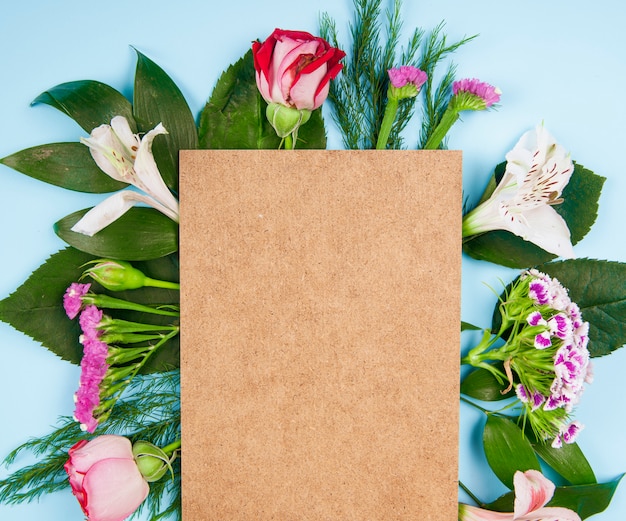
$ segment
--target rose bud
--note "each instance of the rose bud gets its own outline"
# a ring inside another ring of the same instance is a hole
[[[149,485],[140,472],[133,455],[131,442],[125,437],[114,435],[101,435],[89,441],[83,440],[74,445],[69,451],[69,458],[64,467],[68,475],[72,491],[89,521],[122,521],[132,514],[148,496]]]
[[[252,49],[256,74],[256,82],[261,95],[268,104],[268,118],[281,138],[291,135],[297,138],[297,128],[309,119],[309,112],[320,107],[328,96],[330,80],[335,78],[344,66],[339,62],[346,54],[341,50],[330,46],[328,42],[307,32],[276,29],[264,42],[253,42]],[[286,115],[283,106],[295,113],[292,117]],[[285,119],[289,123],[284,127],[280,125]],[[293,121],[296,121],[295,131]]]

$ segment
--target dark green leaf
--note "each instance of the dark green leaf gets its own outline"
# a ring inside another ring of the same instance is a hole
[[[152,150],[162,176],[167,185],[176,192],[178,191],[178,154],[181,149],[195,149],[199,146],[194,118],[180,90],[168,75],[156,64],[141,53],[137,51],[138,58],[135,78],[134,93],[134,113],[140,132],[148,132],[161,122],[169,133],[154,141]]]
[[[280,140],[266,118],[265,112],[267,104],[262,98],[256,85],[252,54],[249,50],[243,57],[222,73],[201,115],[199,129],[201,148],[218,149],[278,149]],[[297,148],[310,149],[323,149],[327,146],[324,125],[320,109],[312,113],[310,120],[299,129]]]
[[[512,389],[503,394],[506,386],[499,382],[491,372],[485,369],[479,368],[470,372],[463,380],[460,388],[460,392],[475,399],[486,401],[497,401],[511,397],[515,393]],[[502,363],[499,368],[502,370]]]
[[[525,471],[531,469],[540,470],[539,462],[528,439],[514,422],[506,418],[489,414],[483,434],[483,441],[485,453],[489,465],[498,478],[509,488],[513,489],[513,476],[517,470]]]
[[[82,355],[82,347],[78,341],[80,330],[77,320],[68,319],[62,305],[63,294],[70,283],[77,281],[83,272],[83,265],[95,258],[91,255],[72,248],[68,248],[53,255],[32,274],[16,291],[0,302],[0,320],[7,322],[16,329],[26,334],[63,359],[79,365]],[[175,255],[151,261],[137,263],[134,265],[150,277],[174,281],[178,281],[178,263]],[[179,345],[177,337],[155,353],[142,369],[144,373],[179,367]],[[116,293],[116,297],[123,298],[140,303],[178,304],[179,300],[178,292],[151,288],[144,288],[131,292]],[[171,323],[171,318],[159,317],[140,313],[114,312],[106,311],[113,316],[155,324]],[[98,293],[108,293],[95,284],[91,289]]]
[[[1,163],[33,178],[64,188],[81,192],[98,193],[115,191],[123,188],[127,185],[113,179],[99,169],[92,158],[87,146],[77,142],[55,143],[28,148],[6,157],[0,160]]]
[[[178,224],[152,208],[133,207],[121,217],[92,237],[71,231],[72,226],[90,209],[82,210],[69,215],[54,224],[54,229],[58,236],[73,247],[96,256],[132,261],[155,259],[178,251]]]
[[[538,442],[533,442],[532,445],[537,455],[549,465],[555,471],[572,485],[578,485],[593,484],[597,482],[595,475],[588,461],[577,443],[565,444],[560,448],[552,448],[549,444]]]
[[[120,92],[105,84],[90,80],[67,82],[41,93],[32,103],[45,103],[63,112],[73,119],[88,133],[101,124],[109,124],[113,117],[120,115],[127,119],[132,130],[136,133],[136,125],[133,117],[131,104]]]
[[[589,350],[592,357],[605,355],[622,346],[626,343],[626,263],[586,259],[575,259],[541,265],[538,269],[559,280],[568,290],[571,298],[580,308],[584,319],[590,323],[589,340]]]
[[[478,331],[483,329],[479,327],[469,323],[462,321],[461,324],[461,331]]]
[[[78,365],[82,356],[82,347],[78,341],[80,330],[77,321],[70,321],[64,311],[62,304],[63,295],[71,282],[77,281],[82,272],[81,265],[93,259],[92,256],[69,247],[53,255],[41,266],[11,295],[0,302],[0,319],[37,341],[63,359]]]
[[[562,195],[564,202],[553,207],[566,221],[570,230],[572,243],[577,244],[589,231],[597,216],[598,202],[605,179],[595,174],[581,165],[575,163],[575,168],[570,180]],[[507,231],[497,230],[475,236],[464,242],[463,248],[465,253],[476,259],[484,260],[513,268],[523,268],[547,262],[556,257],[535,245]],[[502,175],[502,165],[497,165],[495,176]],[[496,185],[491,179],[488,191],[493,191]]]
[[[553,499],[547,504],[550,506],[556,506],[565,507],[578,512],[581,518],[585,519],[593,515],[604,511],[609,505],[616,489],[623,475],[613,481],[599,484],[584,485],[563,487],[557,487]]]

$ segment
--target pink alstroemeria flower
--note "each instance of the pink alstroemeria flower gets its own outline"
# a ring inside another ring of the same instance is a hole
[[[545,507],[554,494],[555,485],[536,470],[529,470],[525,472],[517,471],[514,476],[514,490],[515,494],[514,509],[513,513],[496,512],[461,503],[459,505],[459,521],[581,521],[580,516],[575,512],[567,508],[559,507]]]

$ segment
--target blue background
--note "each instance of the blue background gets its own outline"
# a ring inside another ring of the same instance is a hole
[[[501,161],[523,132],[542,122],[578,162],[607,178],[596,226],[575,249],[577,256],[626,262],[626,243],[624,239],[626,176],[623,166],[626,112],[623,93],[626,77],[623,32],[626,11],[621,0],[528,0],[524,2],[497,2],[493,0],[404,1],[405,40],[416,25],[429,30],[445,18],[450,41],[479,32],[480,36],[455,54],[459,77],[476,77],[499,86],[503,92],[500,110],[466,115],[450,134],[449,147],[464,151],[464,191],[471,203],[480,196],[494,165]],[[317,32],[319,12],[327,11],[337,20],[342,41],[346,42],[351,10],[350,0],[232,1],[157,0],[148,3],[23,0],[4,5],[0,12],[0,158],[27,147],[50,142],[76,140],[85,133],[67,117],[47,106],[28,107],[31,101],[44,90],[63,82],[84,79],[102,80],[131,97],[135,60],[132,45],[162,66],[180,86],[194,114],[198,115],[222,70],[241,56],[255,38],[263,39],[276,27]],[[30,437],[46,434],[59,416],[72,414],[78,371],[7,325],[0,322],[0,422],[0,457]],[[0,299],[9,294],[51,254],[65,246],[52,232],[51,224],[70,212],[93,205],[102,197],[71,192],[43,184],[0,165],[0,220],[2,227],[0,266]],[[623,370],[626,366],[626,349],[595,361],[595,382],[589,386],[575,416],[587,426],[578,440],[601,481],[611,480],[626,470]],[[496,498],[504,489],[486,466],[480,444],[481,413],[461,407],[460,478],[484,501]],[[515,271],[463,258],[462,319],[487,327],[496,298],[489,289],[515,277]],[[2,521],[30,520],[65,521],[84,518],[77,503],[69,492],[45,496],[41,502],[14,507],[0,506]],[[626,490],[622,484],[608,510],[596,517],[605,521],[621,521],[626,510]],[[329,148],[341,148],[341,140],[328,117]],[[414,125],[407,134],[407,143],[413,143],[416,129]],[[464,336],[464,348],[477,339]],[[18,466],[34,461],[21,458]]]

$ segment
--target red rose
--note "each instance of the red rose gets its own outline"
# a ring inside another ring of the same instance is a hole
[[[323,39],[306,32],[276,29],[263,43],[253,42],[252,47],[257,85],[262,96],[268,103],[276,103],[300,110],[314,110],[321,106],[328,94],[330,80],[335,78],[343,67],[340,61],[346,54],[339,49],[334,48]]]

